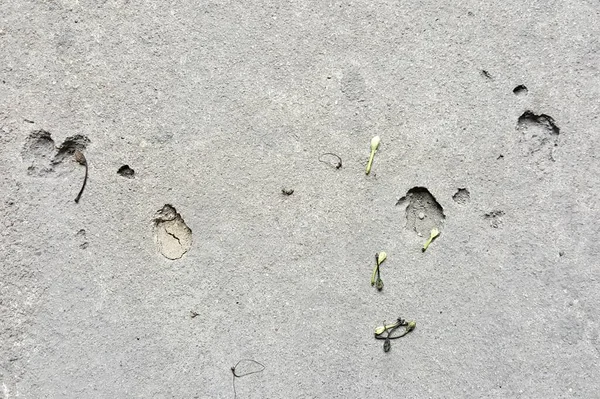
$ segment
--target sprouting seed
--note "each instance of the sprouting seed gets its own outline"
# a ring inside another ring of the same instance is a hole
[[[377,263],[378,267],[380,265],[386,260],[387,256],[386,252],[379,252],[377,258]]]
[[[424,252],[426,251],[428,247],[435,238],[440,235],[440,231],[436,228],[433,228],[431,231],[429,239],[426,241],[422,249],[423,253]]]
[[[395,322],[391,324],[385,324],[385,321],[382,326],[377,327],[375,330],[375,336],[380,335],[387,330],[395,328],[403,324],[404,320],[400,318]]]
[[[379,252],[381,253],[377,253],[375,257],[376,261],[376,265],[374,269],[373,270],[371,280],[371,286],[376,285],[377,288],[380,292],[383,288],[383,282],[380,277],[380,272],[379,268],[382,263],[386,260],[387,256],[388,255],[384,252]]]
[[[407,322],[406,320],[400,317],[394,323],[387,325],[384,320],[383,325],[375,328],[375,339],[381,340],[385,340],[383,348],[385,352],[389,352],[391,348],[391,340],[398,339],[403,337],[413,330],[416,326],[416,322],[414,321]],[[399,335],[393,335],[393,332],[401,326],[405,326],[405,331]]]
[[[381,141],[379,136],[376,136],[372,138],[371,143],[371,151],[368,163],[366,169],[366,174],[369,175],[371,168],[373,160],[375,154],[378,149],[380,142]]]

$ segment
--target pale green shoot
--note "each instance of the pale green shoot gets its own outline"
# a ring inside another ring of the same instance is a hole
[[[380,326],[375,329],[375,335],[380,335],[384,332],[390,329],[398,327],[400,325],[401,321],[396,321],[396,322],[391,324]]]
[[[376,265],[372,272],[371,283],[372,286],[376,284],[376,279],[380,265],[386,260],[387,256],[386,252],[381,252],[376,255]],[[383,287],[383,283],[381,279],[377,279],[378,288],[380,291]],[[379,288],[379,285],[381,285],[381,288]]]
[[[402,333],[402,336],[407,334],[416,328],[416,322],[414,321],[407,322],[402,319],[398,319],[395,323],[385,325],[385,321],[383,326],[376,327],[375,330],[375,335],[380,335],[389,330],[394,329],[400,326],[405,326],[405,331],[403,335]]]
[[[366,169],[366,174],[369,175],[371,168],[373,160],[375,154],[378,149],[380,142],[381,141],[379,136],[376,136],[372,138],[371,143],[371,151],[368,163]]]
[[[440,235],[440,231],[436,228],[433,228],[431,231],[430,237],[429,238],[425,243],[422,250],[423,252],[426,251],[428,247],[435,238]]]
[[[378,252],[377,262],[378,267],[380,265],[386,260],[387,256],[386,252],[381,252],[379,254]]]

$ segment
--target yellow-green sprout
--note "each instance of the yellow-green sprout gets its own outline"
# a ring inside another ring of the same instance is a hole
[[[377,258],[377,263],[378,267],[380,265],[386,260],[387,256],[386,252],[379,252]]]
[[[372,286],[376,284],[377,284],[377,289],[380,290],[383,288],[383,283],[381,279],[379,277],[379,266],[386,260],[387,256],[388,255],[384,252],[379,252],[381,253],[376,254],[376,265],[372,272],[371,283]]]
[[[415,321],[411,321],[407,324],[406,329],[406,333],[407,333],[413,330],[416,326],[416,322]]]
[[[381,141],[379,136],[376,136],[372,138],[371,143],[371,151],[368,163],[366,169],[366,174],[369,175],[371,168],[373,160],[375,154],[378,149],[380,142]]]
[[[437,228],[433,228],[431,231],[429,239],[427,240],[423,246],[422,252],[426,251],[428,247],[434,239],[438,236],[439,236],[440,232]]]
[[[383,332],[387,330],[386,326],[385,325],[383,326],[376,327],[375,331],[375,335],[381,335]]]
[[[384,332],[388,330],[399,326],[401,321],[402,320],[399,320],[394,323],[386,325],[384,321],[384,326],[380,326],[375,329],[375,335],[380,335]]]

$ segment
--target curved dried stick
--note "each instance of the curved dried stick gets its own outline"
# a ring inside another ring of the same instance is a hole
[[[84,166],[85,166],[85,174],[83,183],[81,188],[77,196],[74,201],[78,203],[81,197],[87,182],[88,176],[88,166],[87,161],[85,157],[81,151],[77,150],[74,153],[75,159],[78,163]]]
[[[342,161],[341,157],[334,153],[326,152],[328,153],[324,153],[319,156],[319,161],[327,164],[336,168],[336,169],[340,169],[342,166]],[[326,155],[330,155],[337,158],[338,160],[337,164],[334,165],[330,162],[326,161],[321,158]]]

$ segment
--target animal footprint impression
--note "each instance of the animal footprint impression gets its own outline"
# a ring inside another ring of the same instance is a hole
[[[191,248],[192,242],[192,231],[185,223],[183,219],[173,206],[165,204],[162,209],[158,210],[154,220],[154,236],[159,252],[168,259],[175,260],[181,258]]]

